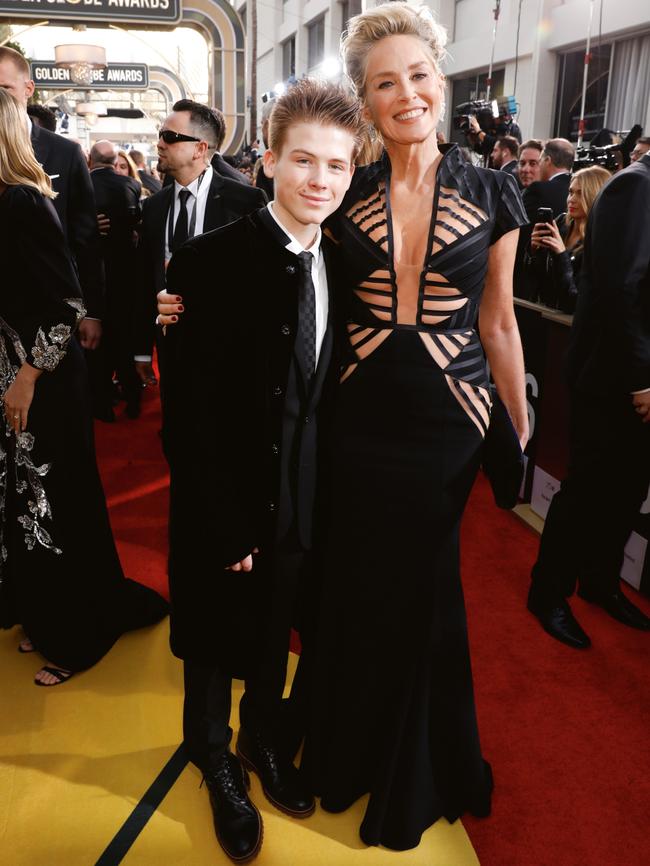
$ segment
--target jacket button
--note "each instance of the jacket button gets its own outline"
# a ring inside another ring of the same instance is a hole
[[[273,389],[272,393],[274,397],[279,397],[281,396],[283,392],[281,387],[277,385],[273,388]]]
[[[295,274],[296,272],[296,268],[295,266],[290,264],[286,266],[286,272],[291,275]]]
[[[289,336],[291,332],[291,330],[289,326],[285,324],[281,328],[281,333],[285,336]]]
[[[274,443],[271,448],[272,452],[274,455],[278,455],[279,453],[279,449],[278,445]]]
[[[310,420],[309,416],[305,416],[304,419],[304,424],[306,425],[308,424]]]
[[[270,512],[274,512],[276,507],[275,503],[273,502],[269,502],[269,510]]]

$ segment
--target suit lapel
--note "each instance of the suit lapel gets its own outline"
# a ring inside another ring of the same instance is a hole
[[[50,148],[48,146],[45,136],[41,135],[39,127],[34,123],[32,123],[31,140],[36,160],[44,167],[48,157]]]
[[[328,315],[327,324],[319,355],[317,367],[311,384],[310,395],[310,403],[319,398],[332,359],[334,336],[335,306],[334,273],[330,243],[324,235],[321,245],[327,278],[328,298]]]
[[[156,269],[156,282],[159,289],[164,287],[165,259],[167,219],[174,191],[174,183],[165,187],[150,200],[148,207],[150,214],[150,227],[149,232],[151,248]]]
[[[223,200],[221,195],[221,191],[223,186],[223,178],[213,169],[212,179],[208,195],[204,217],[203,231],[206,232],[220,227],[225,224]]]

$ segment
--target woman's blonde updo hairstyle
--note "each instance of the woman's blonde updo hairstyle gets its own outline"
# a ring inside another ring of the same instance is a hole
[[[341,43],[341,53],[346,71],[360,99],[365,98],[365,86],[366,64],[369,51],[381,40],[389,36],[400,35],[414,36],[422,41],[428,50],[435,68],[440,73],[442,61],[446,55],[444,47],[447,41],[447,34],[445,29],[435,21],[431,12],[426,6],[414,6],[404,2],[389,2],[368,10],[350,19],[347,30],[343,35]]]

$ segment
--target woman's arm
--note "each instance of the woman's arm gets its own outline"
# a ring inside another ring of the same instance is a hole
[[[498,392],[510,415],[523,449],[527,442],[529,433],[527,409],[525,395],[525,376],[522,346],[514,311],[513,301],[512,278],[519,230],[512,230],[505,234],[490,247],[487,275],[479,312],[479,333]]]

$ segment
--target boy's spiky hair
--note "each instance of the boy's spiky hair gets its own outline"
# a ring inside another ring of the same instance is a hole
[[[352,159],[356,159],[364,139],[365,131],[365,123],[362,117],[360,103],[352,93],[341,85],[315,79],[305,78],[288,88],[284,94],[276,99],[270,116],[269,147],[276,155],[280,154],[286,138],[288,128],[297,123],[316,123],[326,126],[332,126],[346,130],[353,136],[355,144]]]

